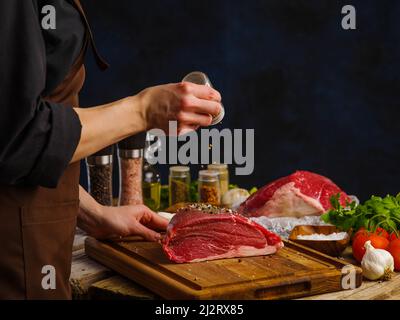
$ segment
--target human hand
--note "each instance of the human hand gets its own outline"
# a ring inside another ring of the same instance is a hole
[[[119,237],[133,236],[135,235],[140,236],[147,240],[156,242],[161,240],[161,235],[156,231],[165,230],[168,225],[168,220],[159,216],[144,205],[137,205],[133,206],[111,207],[101,206],[97,214],[92,213],[90,219],[90,223],[83,223],[83,227],[81,222],[81,226],[89,235],[99,239],[103,239]]]
[[[163,85],[146,89],[137,95],[140,99],[142,107],[144,111],[144,118],[148,130],[155,128],[161,129],[168,133],[169,121],[177,121],[178,125],[178,136],[197,129],[201,126],[208,126],[212,123],[212,118],[218,115],[221,111],[221,96],[218,91],[210,87],[187,82]]]

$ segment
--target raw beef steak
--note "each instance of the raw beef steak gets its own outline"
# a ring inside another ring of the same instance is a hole
[[[163,249],[169,259],[177,263],[187,263],[228,258],[267,255],[275,253],[283,244],[279,236],[269,231],[245,217],[231,213],[210,214],[197,210],[190,209],[184,212],[176,214],[170,223],[167,230],[167,234],[163,241]]]
[[[294,217],[301,217],[311,215],[320,215],[327,211],[331,208],[330,199],[333,195],[340,193],[340,201],[343,206],[351,199],[340,188],[329,179],[323,176],[313,173],[305,171],[298,171],[289,176],[281,178],[265,186],[246,200],[239,209],[239,213],[248,216],[260,216],[279,217],[283,216]]]

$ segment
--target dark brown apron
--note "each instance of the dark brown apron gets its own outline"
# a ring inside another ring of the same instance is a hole
[[[68,166],[55,189],[39,187],[27,187],[19,186],[15,187],[5,186],[0,186],[0,299],[70,299],[71,295],[69,281],[71,266],[72,248],[79,205],[79,182],[80,164],[77,162]],[[97,53],[88,24],[78,0],[74,0],[75,5],[82,15],[87,27],[85,42],[79,55],[69,73],[63,81],[45,100],[71,107],[79,107],[78,94],[83,85],[85,77],[85,69],[83,63],[86,50],[90,42],[98,63],[102,69],[106,68],[106,64]],[[51,274],[54,266],[56,284],[55,289],[49,288]]]

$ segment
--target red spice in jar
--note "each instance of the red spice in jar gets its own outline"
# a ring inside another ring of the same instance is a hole
[[[121,179],[119,204],[123,206],[126,205],[136,205],[143,204],[142,187],[142,168],[143,158],[139,157],[140,158],[120,158],[120,179]]]

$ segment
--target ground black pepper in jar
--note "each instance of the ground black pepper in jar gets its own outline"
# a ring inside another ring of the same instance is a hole
[[[104,149],[91,156],[87,157],[86,161],[88,170],[89,192],[94,199],[99,203],[106,206],[112,206],[113,202],[112,191],[112,183],[113,151],[113,146]]]

